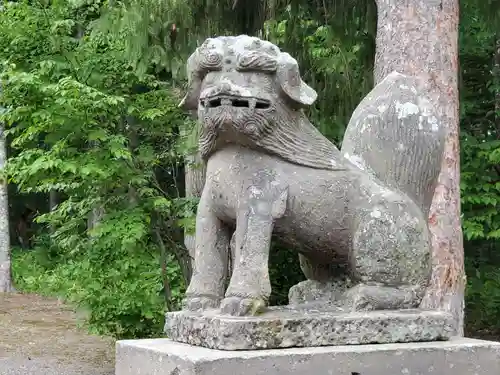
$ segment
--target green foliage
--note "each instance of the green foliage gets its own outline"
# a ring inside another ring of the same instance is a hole
[[[463,222],[464,233],[467,239],[500,239],[500,132],[499,123],[500,113],[495,113],[495,94],[500,91],[499,77],[500,73],[493,68],[497,32],[486,20],[486,16],[478,7],[465,3],[464,7],[469,16],[462,18],[460,38],[461,38],[461,63],[462,69],[461,100],[461,144],[462,154],[461,183]],[[486,75],[484,71],[493,73]]]
[[[325,24],[324,19],[320,19],[308,9],[301,7],[297,13],[292,13],[290,9],[279,18],[267,21],[265,25],[266,37],[286,51],[293,51],[293,56],[298,59],[302,74],[306,82],[310,83],[318,93],[318,100],[314,107],[310,109],[310,116],[317,127],[328,137],[336,142],[340,142],[352,112],[361,100],[369,91],[373,84],[372,72],[374,39],[372,26],[370,22],[357,15],[352,23],[353,33],[346,35],[339,31],[339,25],[334,22]]]
[[[499,18],[495,18],[491,2],[471,0],[461,0],[460,49],[461,83],[460,87],[461,99],[461,169],[462,223],[465,240],[465,256],[468,279],[466,302],[466,329],[470,335],[499,335],[500,327],[496,322],[500,321],[500,256],[499,238],[500,238],[500,115],[495,109],[500,107],[498,94],[500,90],[500,71],[494,66],[495,58],[495,46],[499,38],[498,29]]]
[[[297,253],[292,249],[279,247],[276,244],[272,249],[270,256],[270,276],[272,288],[272,294],[270,298],[270,305],[286,305],[288,302],[288,292],[290,288],[305,279],[299,265]]]
[[[126,56],[136,74],[141,75],[152,71],[159,73],[165,69],[172,74],[173,79],[181,78],[184,74],[184,68],[185,55],[190,48],[196,48],[196,41],[189,37],[189,31],[195,27],[190,5],[186,1],[170,0],[159,1],[153,0],[126,0],[109,3],[105,8],[100,19],[96,21],[96,29],[106,33],[111,33],[113,37],[124,41],[124,47],[121,56]],[[175,41],[171,40],[172,33],[175,33]]]
[[[500,263],[500,253],[497,245],[490,243],[478,241],[474,241],[474,255],[469,256],[467,260],[466,267],[467,274],[469,274],[466,297],[467,304],[466,315],[467,324],[466,326],[468,334],[479,336],[483,335],[492,336],[497,336],[500,332],[500,320],[498,319],[500,308],[500,273],[498,267]]]
[[[479,135],[478,138],[468,134],[463,142],[463,159],[468,163],[464,163],[462,174],[462,206],[464,214],[462,223],[465,236],[469,239],[489,239],[496,240],[500,239],[500,177],[496,169],[500,162],[500,140],[493,139]]]
[[[35,276],[16,275],[18,281],[31,290],[46,288],[65,297],[88,311],[88,324],[96,331],[121,337],[132,337],[157,333],[162,322],[164,281],[169,279],[172,291],[167,304],[174,307],[178,304],[183,283],[178,261],[171,250],[165,257],[160,250],[166,241],[173,236],[190,203],[180,197],[175,178],[162,176],[171,174],[183,160],[184,150],[178,131],[186,125],[186,116],[177,109],[178,97],[172,87],[148,74],[138,74],[126,57],[126,40],[114,38],[93,28],[91,22],[85,18],[89,13],[76,10],[63,1],[49,7],[41,4],[16,3],[8,5],[0,17],[0,30],[4,67],[1,75],[3,86],[1,103],[5,108],[2,117],[10,140],[11,150],[7,171],[11,183],[15,183],[21,193],[58,194],[61,202],[51,210],[38,215],[37,221],[50,230],[50,245],[59,255],[53,261],[58,265]],[[46,250],[41,249],[17,258],[22,266],[27,264]],[[97,3],[85,3],[84,8],[96,10]],[[157,231],[162,234],[159,238],[152,235]],[[35,269],[26,267],[28,274]]]

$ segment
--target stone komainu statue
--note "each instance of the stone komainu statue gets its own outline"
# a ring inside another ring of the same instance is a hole
[[[271,235],[298,252],[302,270],[308,279],[291,288],[289,295],[291,304],[318,303],[348,311],[412,308],[419,305],[429,281],[431,269],[431,249],[427,219],[442,160],[445,133],[429,100],[419,93],[416,79],[393,72],[376,86],[358,106],[348,124],[341,152],[309,122],[302,109],[315,103],[318,94],[301,79],[296,60],[269,42],[243,35],[207,39],[188,59],[189,88],[180,106],[197,111],[200,124],[199,150],[206,165],[206,180],[197,211],[193,276],[187,291],[184,308],[194,311],[220,307],[224,314],[251,315],[266,306],[271,290],[268,268]],[[226,287],[230,242],[233,262],[229,283]]]

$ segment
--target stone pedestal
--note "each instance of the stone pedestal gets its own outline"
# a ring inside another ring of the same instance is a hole
[[[431,341],[444,341],[449,339],[453,330],[453,317],[449,313],[438,311],[407,310],[356,312],[341,312],[332,310],[292,307],[286,306],[270,308],[267,312],[257,316],[238,317],[220,314],[219,310],[209,310],[202,312],[179,311],[166,313],[165,333],[170,339],[187,344],[222,350],[245,350],[346,345],[377,344]]]
[[[500,343],[460,338],[443,342],[338,346],[245,351],[223,351],[193,346],[172,341],[168,339],[134,340],[118,341],[116,348],[116,375],[303,375],[307,374],[314,375],[493,375],[500,374]]]

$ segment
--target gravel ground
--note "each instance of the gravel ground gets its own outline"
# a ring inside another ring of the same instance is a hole
[[[0,359],[0,374],[5,375],[114,375],[114,370],[99,370],[94,367],[96,366],[87,366],[83,367],[78,363],[71,364],[69,363],[61,363],[56,360],[49,358],[37,358],[30,360],[21,357],[13,358]]]
[[[49,299],[34,295],[20,294],[0,294],[0,362],[0,375],[114,375],[114,340],[97,336],[88,335],[85,331],[78,328],[78,316],[73,310],[56,299]]]

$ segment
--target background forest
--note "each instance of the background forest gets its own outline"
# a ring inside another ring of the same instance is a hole
[[[196,200],[185,196],[184,166],[195,145],[196,126],[192,119],[176,107],[183,93],[186,57],[208,36],[246,33],[269,39],[298,59],[305,80],[318,91],[319,99],[308,115],[323,133],[340,146],[344,129],[355,106],[373,86],[373,63],[375,50],[376,8],[373,0],[301,1],[270,0],[255,2],[232,0],[159,0],[37,0],[4,3],[0,13],[0,60],[2,64],[0,105],[7,141],[10,223],[14,284],[19,290],[63,297],[84,312],[89,330],[122,338],[157,335],[161,332],[164,310],[177,308],[191,271],[183,241],[184,230],[192,230]],[[477,336],[500,335],[500,8],[481,0],[461,0],[460,43],[461,157],[462,220],[468,281],[466,296],[466,334]],[[273,303],[285,303],[288,288],[302,278],[296,255],[282,249],[273,253],[272,263]]]

